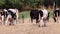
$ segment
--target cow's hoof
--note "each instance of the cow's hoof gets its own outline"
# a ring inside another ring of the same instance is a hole
[[[46,24],[44,24],[44,27],[46,27]]]
[[[59,22],[60,21],[56,22],[59,23]]]
[[[12,23],[11,25],[13,26],[16,25]]]
[[[42,25],[42,27],[46,27],[46,23],[45,25]]]
[[[11,25],[10,23],[9,25]]]
[[[38,27],[41,27],[39,24]]]

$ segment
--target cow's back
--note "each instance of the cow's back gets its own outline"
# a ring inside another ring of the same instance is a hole
[[[30,14],[31,18],[38,18],[39,14],[38,10],[31,10]]]
[[[58,13],[58,17],[60,14],[60,10],[55,10],[54,12],[56,18]]]

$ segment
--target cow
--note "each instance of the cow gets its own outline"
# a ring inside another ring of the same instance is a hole
[[[18,9],[3,9],[1,10],[0,11],[0,19],[1,23],[7,25],[12,23],[10,22],[14,22],[14,23],[18,21]]]
[[[15,13],[17,18],[16,19],[18,22],[18,16],[19,12],[18,14],[18,9],[9,9],[8,13],[10,10],[10,13]]]
[[[10,25],[13,23],[13,24],[17,24],[16,23],[18,20],[18,10],[16,9],[8,9],[8,12],[9,14],[7,18],[8,19],[6,20],[11,22]]]
[[[34,18],[35,20],[36,18],[36,23],[40,23],[39,27],[40,26],[46,26],[46,21],[49,20],[49,14],[50,14],[47,9],[43,9],[39,10],[31,10],[30,14],[31,20],[32,23]]]
[[[0,12],[0,16],[1,14],[3,24],[7,25],[10,24],[11,24],[12,20],[14,22],[18,21],[18,10],[16,9],[4,9],[0,11],[3,11],[1,12]]]
[[[54,16],[53,19],[54,17],[54,22],[58,22],[58,21],[60,14],[60,10],[57,8],[58,9],[54,10]]]

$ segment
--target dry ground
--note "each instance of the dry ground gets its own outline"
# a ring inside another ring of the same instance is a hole
[[[29,22],[29,19],[25,19],[25,23],[22,23],[22,20],[18,20],[20,21],[19,24],[17,24],[13,26],[11,25],[12,26],[8,26],[0,25],[0,34],[60,34],[60,23],[53,23],[53,22],[52,18],[49,23],[48,22],[46,27],[38,27],[37,25],[33,25],[33,24]]]

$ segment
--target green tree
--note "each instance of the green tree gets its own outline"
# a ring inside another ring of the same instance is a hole
[[[6,0],[0,0],[0,9],[4,7],[5,1]]]

